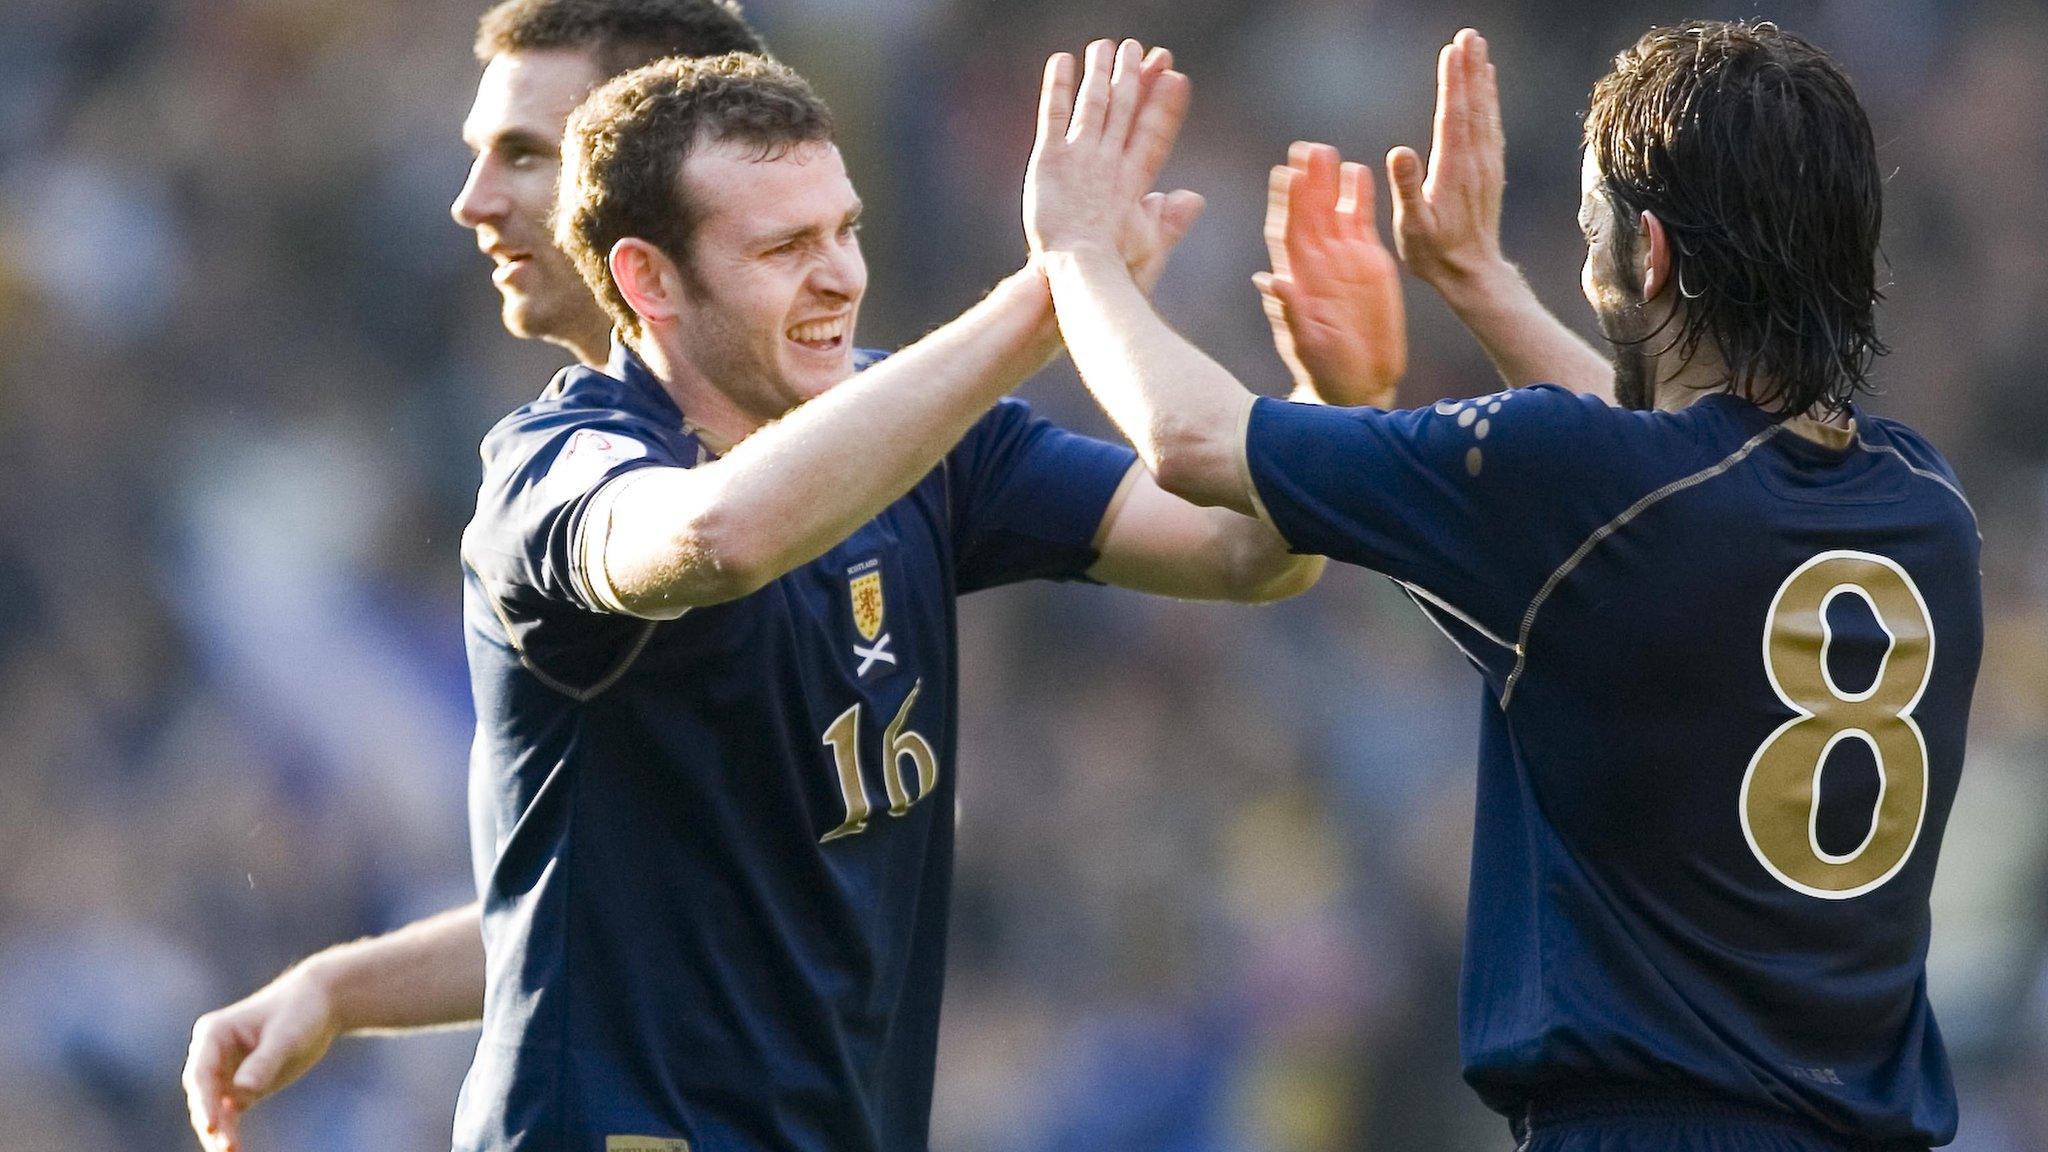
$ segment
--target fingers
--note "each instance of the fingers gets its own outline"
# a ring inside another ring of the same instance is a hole
[[[238,1138],[239,1110],[229,1095],[228,1078],[234,1073],[241,1054],[241,1046],[226,1025],[210,1018],[202,1018],[196,1025],[182,1077],[191,1123],[195,1133],[209,1152],[223,1152],[234,1147]]]
[[[1457,35],[1462,46],[1463,80],[1463,100],[1468,129],[1468,143],[1480,152],[1482,159],[1500,144],[1501,138],[1497,95],[1492,78],[1493,69],[1488,57],[1488,44],[1476,30],[1467,28]]]
[[[1061,52],[1049,57],[1043,76],[1038,114],[1038,144],[1041,149],[1049,141],[1063,139],[1067,136],[1075,100],[1075,60],[1071,54]]]
[[[1340,194],[1340,155],[1335,147],[1321,143],[1297,142],[1290,147],[1289,166],[1301,172],[1302,176],[1290,200],[1290,218],[1299,234],[1326,235],[1335,233],[1335,213]]]
[[[1473,41],[1473,68],[1470,78],[1471,99],[1476,123],[1480,133],[1480,141],[1490,159],[1504,153],[1504,140],[1496,70],[1490,59],[1490,48],[1484,37],[1475,33]]]
[[[1167,194],[1160,215],[1163,232],[1170,246],[1179,242],[1193,227],[1205,210],[1206,202],[1204,196],[1190,190],[1180,189]]]
[[[1155,46],[1145,53],[1141,68],[1141,78],[1148,83],[1172,69],[1173,57],[1171,51],[1163,46]]]
[[[1136,40],[1125,39],[1117,45],[1113,58],[1109,95],[1103,130],[1103,144],[1112,149],[1121,149],[1128,139],[1139,108],[1141,95],[1147,86],[1142,78],[1142,49]]]
[[[252,1101],[266,1095],[276,1087],[276,1081],[289,1054],[286,1044],[277,1040],[274,1029],[266,1033],[256,1047],[241,1063],[231,1080],[231,1090],[240,1099]]]
[[[1291,312],[1297,311],[1299,307],[1298,287],[1291,277],[1267,272],[1254,273],[1254,283],[1260,294],[1262,306],[1269,319],[1283,323]]]
[[[222,1046],[215,1042],[213,1024],[203,1017],[195,1027],[182,1078],[192,1125],[196,1134],[203,1139],[217,1130],[217,1114],[223,1085],[222,1062]]]
[[[1274,165],[1269,174],[1267,213],[1264,228],[1264,238],[1273,271],[1284,275],[1292,271],[1288,237],[1292,217],[1292,202],[1295,186],[1303,174],[1290,164]]]
[[[208,1146],[211,1152],[234,1152],[239,1146],[239,1121],[242,1110],[230,1099],[224,1099],[221,1103],[216,1130]]]
[[[1463,119],[1458,106],[1463,82],[1462,69],[1459,65],[1457,42],[1455,40],[1442,48],[1439,55],[1437,101],[1432,124],[1431,153],[1429,160],[1430,174],[1434,175],[1446,156],[1462,144]]]
[[[1378,237],[1375,225],[1375,200],[1374,185],[1369,169],[1361,163],[1346,161],[1341,165],[1336,213],[1338,232],[1343,239],[1358,242],[1377,242]]]
[[[1414,149],[1406,146],[1398,146],[1389,151],[1386,158],[1389,181],[1393,194],[1395,222],[1397,230],[1403,227],[1406,221],[1425,218],[1427,209],[1423,188],[1425,178],[1422,161]]]
[[[1152,188],[1171,153],[1185,120],[1191,102],[1192,85],[1184,74],[1167,69],[1152,78],[1131,130],[1126,150],[1130,167],[1127,187],[1143,190]]]
[[[1085,61],[1071,120],[1065,138],[1070,142],[1099,137],[1106,123],[1116,51],[1113,41],[1102,39],[1091,42],[1085,50]]]

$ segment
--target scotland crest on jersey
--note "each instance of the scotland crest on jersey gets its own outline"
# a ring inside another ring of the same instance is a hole
[[[864,644],[858,641],[853,644],[853,654],[859,661],[856,675],[865,676],[879,664],[896,665],[896,656],[890,650],[890,636],[882,631],[886,609],[879,559],[869,559],[849,569],[849,592],[855,628]]]

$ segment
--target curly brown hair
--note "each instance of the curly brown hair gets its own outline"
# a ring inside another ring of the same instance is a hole
[[[1672,239],[1673,276],[1684,310],[1671,342],[1688,358],[1709,338],[1727,366],[1732,387],[1765,409],[1782,414],[1839,411],[1869,386],[1868,369],[1887,350],[1875,331],[1882,184],[1869,120],[1844,72],[1818,47],[1767,22],[1693,21],[1652,30],[1616,58],[1613,70],[1595,86],[1584,130],[1625,245],[1635,240],[1640,212],[1654,213]]]
[[[632,236],[651,242],[688,271],[690,241],[701,215],[681,174],[691,153],[712,144],[735,143],[755,149],[766,160],[802,144],[831,141],[834,128],[829,110],[795,71],[761,56],[733,53],[701,59],[666,58],[628,72],[597,88],[572,115],[568,123],[554,237],[623,333],[638,334],[641,324],[612,279],[607,258],[617,241]]]

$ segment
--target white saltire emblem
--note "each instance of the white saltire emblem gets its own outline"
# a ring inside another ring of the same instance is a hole
[[[858,643],[853,644],[853,654],[862,658],[856,672],[856,676],[864,676],[876,662],[885,662],[894,667],[897,663],[896,655],[888,650],[891,638],[889,634],[884,633],[869,647],[865,647]]]

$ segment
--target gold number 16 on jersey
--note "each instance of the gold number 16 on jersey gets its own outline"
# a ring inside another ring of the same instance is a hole
[[[921,678],[913,686],[883,734],[884,760],[882,774],[890,803],[889,814],[900,817],[937,786],[939,765],[935,750],[924,736],[905,727],[921,689]],[[841,713],[825,731],[821,742],[831,751],[846,811],[845,821],[822,837],[820,844],[864,831],[871,811],[862,774],[858,739],[861,704],[857,703]],[[915,797],[908,792],[901,765],[905,756],[912,761],[919,785]]]
[[[1824,899],[1844,899],[1870,892],[1895,876],[1913,852],[1925,815],[1928,779],[1927,746],[1912,713],[1930,681],[1935,637],[1926,603],[1905,569],[1886,557],[1857,551],[1830,551],[1816,555],[1797,568],[1780,587],[1767,613],[1763,642],[1764,668],[1779,699],[1799,714],[1774,731],[1755,752],[1741,784],[1740,815],[1743,832],[1756,858],[1777,880],[1802,893]],[[1880,773],[1879,796],[1864,840],[1847,854],[1835,855],[1820,847],[1817,828],[1822,768],[1836,744],[1854,737],[1871,747]],[[1845,593],[1864,599],[1891,641],[1871,685],[1858,692],[1843,691],[1834,681],[1826,663],[1831,636],[1826,619],[1829,603]]]

